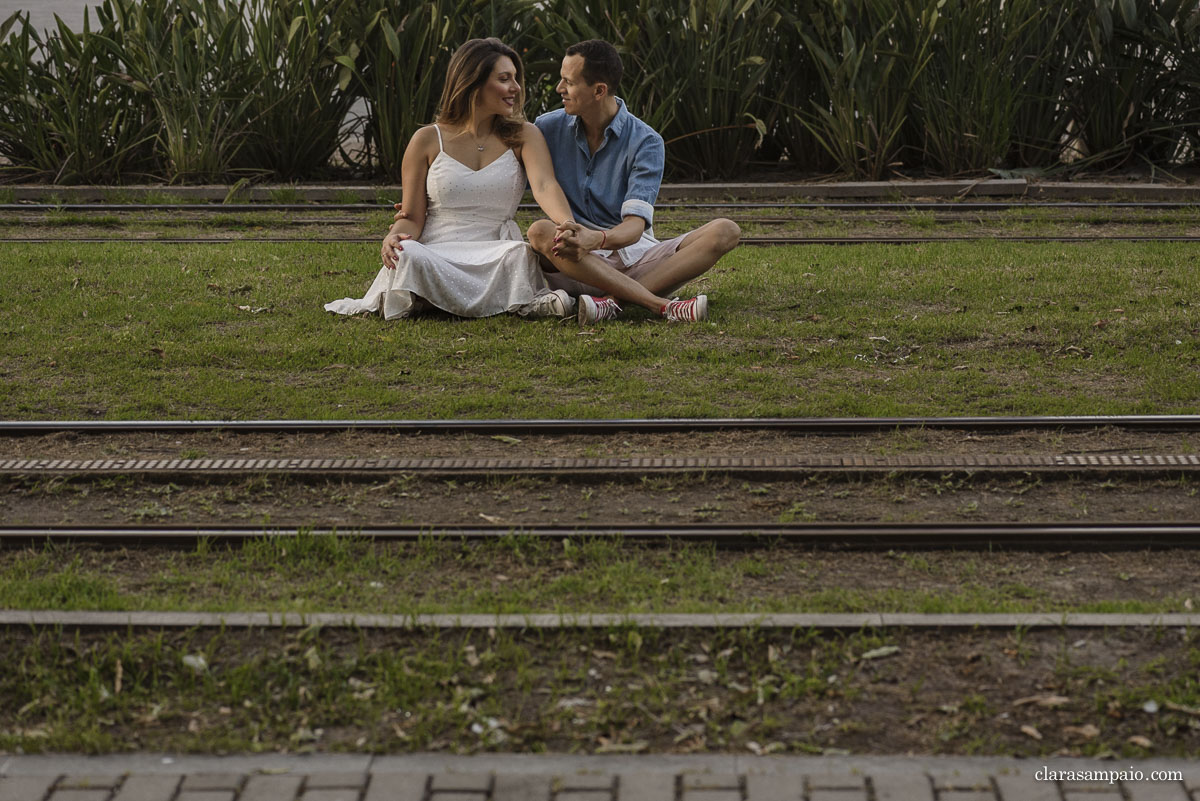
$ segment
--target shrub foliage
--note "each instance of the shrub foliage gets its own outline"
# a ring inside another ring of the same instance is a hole
[[[566,45],[585,38],[602,37],[619,46],[627,66],[619,94],[668,141],[668,168],[675,177],[728,178],[781,158],[800,170],[877,179],[896,171],[951,174],[1114,167],[1140,162],[1167,169],[1200,157],[1200,0],[1109,0],[1057,5],[1028,0],[692,0],[671,4],[632,0],[104,0],[87,15],[81,32],[62,24],[39,32],[18,12],[0,25],[0,179],[65,183],[178,182],[320,178],[336,163],[364,177],[397,179],[404,147],[415,128],[432,120],[450,53],[470,37],[496,35],[522,52],[528,70],[528,115],[554,108],[558,60]]]

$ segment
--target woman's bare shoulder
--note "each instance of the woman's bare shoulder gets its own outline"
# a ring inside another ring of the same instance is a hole
[[[544,136],[538,127],[533,122],[525,121],[522,126],[522,142],[537,141],[545,142]]]
[[[413,135],[410,140],[408,148],[425,154],[436,154],[439,150],[439,143],[438,132],[435,125],[431,124],[418,129]]]

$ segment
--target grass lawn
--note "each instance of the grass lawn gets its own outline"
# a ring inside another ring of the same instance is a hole
[[[240,243],[188,247],[150,244],[2,245],[8,283],[0,303],[0,396],[9,419],[434,418],[713,416],[827,416],[1162,413],[1194,413],[1200,396],[1197,331],[1200,326],[1200,251],[1188,244],[1040,244],[983,242],[907,246],[740,248],[685,291],[710,295],[710,321],[696,325],[667,325],[636,309],[615,322],[582,330],[572,321],[526,321],[508,315],[476,321],[434,316],[402,321],[336,317],[321,310],[322,302],[363,292],[377,269],[374,246]]]

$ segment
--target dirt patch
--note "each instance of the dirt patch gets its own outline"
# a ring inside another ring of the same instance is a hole
[[[0,478],[0,512],[8,525],[136,523],[187,524],[243,523],[286,526],[335,526],[343,530],[380,525],[501,525],[505,526],[606,524],[611,526],[710,522],[728,524],[843,522],[879,521],[884,522],[1194,522],[1200,515],[1197,483],[1185,477],[1150,478],[1047,476],[988,477],[950,474],[939,476],[818,476],[805,479],[751,480],[727,476],[665,476],[636,478],[623,482],[563,478],[419,479],[408,476],[368,479],[307,480],[276,476],[213,478],[194,482],[168,478]]]
[[[37,667],[37,681],[0,675],[0,749],[120,751],[147,747],[184,751],[448,751],[655,752],[1082,755],[1103,756],[1191,755],[1200,747],[1200,710],[1195,709],[1194,667],[1200,655],[1187,631],[888,631],[856,633],[619,630],[600,632],[455,632],[436,636],[420,633],[269,632],[130,635],[83,634],[66,647],[59,636],[9,630],[0,635],[0,646],[27,668]],[[184,666],[183,656],[204,656],[202,668]],[[54,685],[62,691],[53,701],[42,693]]]

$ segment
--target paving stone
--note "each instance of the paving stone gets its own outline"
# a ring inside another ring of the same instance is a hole
[[[487,797],[487,795],[476,792],[443,791],[433,793],[430,797],[430,801],[479,801]]]
[[[808,774],[803,778],[809,790],[818,789],[847,790],[865,791],[866,785],[865,776],[845,773],[823,773],[819,774]]]
[[[665,773],[631,773],[621,774],[618,778],[617,801],[672,801],[675,797],[675,775]]]
[[[425,801],[427,784],[430,778],[427,773],[401,773],[374,773],[370,775],[364,801]]]
[[[759,774],[751,773],[746,776],[747,801],[800,801],[803,789],[801,777],[794,775],[768,774]]]
[[[1116,786],[1103,783],[1063,782],[1062,790],[1065,801],[1125,801],[1123,795]]]
[[[45,798],[55,781],[56,776],[41,776],[11,777],[0,777],[0,801],[41,801]]]
[[[240,789],[247,777],[243,774],[229,773],[198,773],[185,776],[180,791],[223,790],[235,790]]]
[[[354,788],[364,788],[367,783],[367,772],[334,772],[310,774],[306,777],[304,785],[306,789]]]
[[[684,790],[681,797],[683,801],[743,801],[741,789],[705,789],[696,789]],[[673,796],[665,796],[666,801],[672,801]]]
[[[1127,796],[1129,801],[1190,801],[1188,794],[1182,782],[1176,781],[1133,781],[1120,783]]]
[[[237,792],[233,790],[196,790],[180,792],[175,801],[234,801]]]
[[[358,801],[361,793],[360,789],[356,788],[333,788],[331,789],[316,789],[308,790],[301,796],[301,801]]]
[[[865,787],[857,789],[831,789],[825,788],[810,790],[807,801],[868,801],[868,796]]]
[[[558,792],[552,797],[554,801],[612,801],[614,794],[611,789],[593,789],[589,790],[567,790]]]
[[[450,791],[486,793],[490,790],[492,783],[492,775],[485,773],[463,773],[459,774],[439,773],[432,776],[431,788],[434,793]]]
[[[1098,801],[1109,798],[1124,798],[1117,784],[1106,781],[1094,781],[1090,782],[1080,781],[1062,781],[1061,786],[1065,798],[1087,799],[1091,801]]]
[[[181,776],[135,774],[127,777],[117,792],[113,797],[112,801],[171,801],[181,781]],[[261,799],[258,801],[275,801],[275,799]]]
[[[121,783],[121,777],[112,775],[69,775],[63,777],[57,785],[57,789],[112,789]]]
[[[937,797],[939,801],[995,801],[996,797],[995,793],[990,790],[972,790],[968,791],[960,790],[939,791]]]
[[[706,773],[682,773],[681,778],[681,786],[685,793],[694,789],[736,789],[740,787],[739,777],[734,774]]]
[[[926,775],[911,773],[890,773],[871,776],[875,792],[876,801],[935,801],[934,793],[930,779]]]
[[[505,774],[497,773],[495,777],[491,801],[550,801],[552,777],[548,775],[529,775]]]
[[[238,797],[238,801],[295,801],[299,793],[303,777],[298,775],[253,775],[248,778],[242,791]]]
[[[999,792],[1000,801],[1061,801],[1062,797],[1059,792],[1057,783],[1053,781],[1038,781],[1031,772],[1027,774],[1018,776],[1010,775],[997,775],[993,777]]]
[[[962,791],[985,791],[992,792],[991,775],[985,772],[973,771],[944,771],[931,774],[935,788],[940,792],[953,790]]]
[[[555,782],[560,792],[568,790],[599,790],[610,791],[614,788],[615,777],[610,774],[571,774],[556,777]]]
[[[49,796],[49,801],[108,801],[111,794],[111,789],[90,790],[76,789],[68,789],[66,790],[57,790]]]

